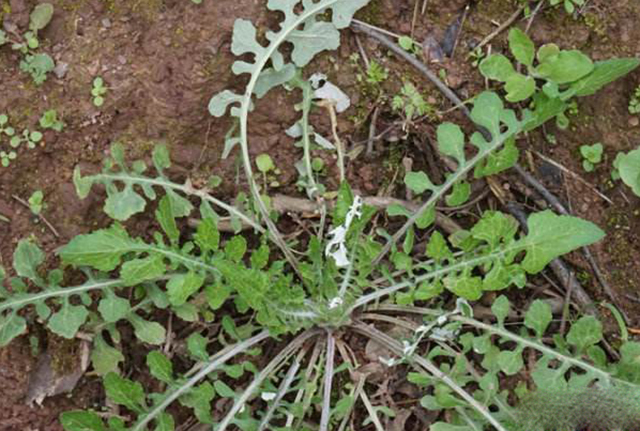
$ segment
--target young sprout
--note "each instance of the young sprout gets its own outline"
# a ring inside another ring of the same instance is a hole
[[[11,161],[16,159],[18,154],[14,151],[4,152],[6,151],[0,151],[0,163],[3,167],[7,167],[9,166]]]
[[[275,166],[271,158],[268,154],[264,153],[257,156],[256,161],[255,161],[259,171],[262,173],[263,179],[263,184],[266,191],[267,185],[267,174],[272,171],[276,175],[280,172]],[[275,179],[268,184],[272,187],[277,187],[280,185]]]
[[[45,112],[42,116],[39,121],[40,126],[45,129],[51,129],[56,131],[61,132],[65,125],[62,121],[58,120],[56,109],[52,109]]]
[[[39,216],[45,206],[43,202],[44,196],[42,190],[36,190],[30,197],[28,200],[30,210],[34,215]]]
[[[104,80],[100,77],[96,77],[93,81],[93,87],[91,93],[93,97],[93,103],[95,107],[100,107],[104,104],[104,100],[103,96],[107,93],[107,89],[104,85]]]
[[[21,135],[16,135],[12,137],[10,141],[10,145],[14,148],[18,148],[22,143],[26,143],[29,149],[35,148],[36,144],[42,140],[43,136],[41,132],[37,131],[32,132],[28,129],[24,129]]]
[[[4,134],[10,137],[14,135],[15,131],[13,127],[8,126],[8,116],[5,114],[0,114],[0,134]]]
[[[602,161],[603,147],[601,143],[597,143],[592,145],[582,145],[580,148],[580,152],[583,158],[583,167],[586,172],[591,172],[595,169],[595,165]]]

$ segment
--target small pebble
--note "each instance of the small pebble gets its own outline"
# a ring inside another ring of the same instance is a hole
[[[58,62],[53,70],[54,73],[58,79],[62,79],[65,77],[69,67],[68,63],[62,62]]]
[[[640,121],[637,116],[634,116],[630,118],[628,122],[629,126],[633,127],[637,127],[640,123]]]
[[[118,56],[118,61],[121,65],[125,65],[127,62],[127,61],[126,57],[125,57],[121,55]]]
[[[109,18],[103,18],[101,22],[103,27],[106,28],[110,28],[112,24]]]

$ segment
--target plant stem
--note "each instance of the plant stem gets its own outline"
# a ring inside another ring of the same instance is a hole
[[[146,425],[167,408],[171,403],[184,394],[203,378],[214,371],[228,360],[237,355],[247,350],[256,344],[269,337],[269,332],[265,330],[252,337],[234,345],[228,346],[213,356],[210,362],[194,376],[180,386],[171,389],[170,391],[162,401],[152,408],[150,412],[144,416],[142,420],[138,421],[132,429],[132,431],[142,431],[146,429]]]
[[[245,389],[241,396],[236,399],[231,409],[217,427],[216,431],[225,431],[235,416],[244,405],[249,398],[268,376],[272,373],[294,353],[305,341],[319,333],[320,329],[312,329],[304,331],[293,340],[272,359],[253,380],[249,386]]]
[[[459,395],[472,407],[486,419],[492,425],[499,431],[507,431],[491,414],[487,409],[476,400],[465,390],[456,383],[436,366],[426,359],[417,355],[411,357],[412,361],[424,370],[447,385],[455,392]],[[370,326],[364,324],[360,322],[355,322],[352,326],[353,329],[395,352],[399,356],[403,356],[403,348],[401,344],[387,335]]]
[[[319,431],[327,431],[328,429],[331,411],[331,394],[334,370],[335,350],[335,337],[331,331],[327,331],[327,350],[325,366],[325,371],[324,369],[325,376],[323,388],[323,400],[320,425],[319,427]]]

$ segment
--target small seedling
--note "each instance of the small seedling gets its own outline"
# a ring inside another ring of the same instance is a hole
[[[107,89],[104,85],[104,80],[100,77],[96,77],[93,81],[93,87],[91,93],[93,97],[93,103],[95,107],[100,107],[104,104],[104,100],[103,96],[107,93]]]
[[[595,165],[602,161],[603,147],[601,143],[597,143],[592,145],[582,145],[580,148],[580,152],[583,158],[583,167],[586,172],[591,172],[595,169]]]
[[[477,68],[482,60],[485,58],[486,54],[483,50],[482,47],[477,47],[471,51],[469,55],[469,59],[471,60],[471,63],[474,68]]]
[[[45,206],[43,202],[44,196],[42,190],[37,190],[32,194],[28,200],[30,211],[36,216],[40,215]]]
[[[10,145],[14,148],[18,148],[22,143],[26,143],[29,149],[35,148],[36,144],[42,140],[43,136],[41,132],[37,131],[32,132],[28,129],[24,129],[21,135],[16,135],[11,138]]]
[[[56,109],[52,109],[45,112],[39,121],[40,126],[45,129],[51,129],[61,133],[65,125],[62,121],[58,120]]]
[[[14,135],[15,134],[15,130],[14,128],[9,126],[8,123],[8,116],[5,114],[0,114],[0,134],[5,134],[5,135],[10,137]]]
[[[420,93],[412,83],[405,83],[401,90],[400,94],[393,97],[392,106],[394,110],[400,111],[404,114],[405,120],[405,128],[415,117],[427,114],[433,111],[433,107],[428,103],[424,99]]]
[[[20,64],[20,69],[25,72],[30,74],[35,84],[40,85],[46,80],[47,74],[53,70],[55,66],[53,59],[47,54],[43,53],[36,54],[34,52],[40,45],[38,38],[38,31],[46,27],[52,19],[54,9],[52,5],[47,3],[41,3],[35,7],[30,16],[29,30],[23,34],[23,40],[12,43],[12,49],[19,52],[24,56]],[[7,41],[6,36],[3,32],[0,36],[0,46]]]
[[[634,91],[634,92],[630,99],[628,109],[630,114],[640,114],[640,84]]]
[[[401,36],[398,40],[398,45],[406,51],[415,55],[419,55],[421,51],[421,45],[408,36]]]
[[[270,187],[279,187],[279,182],[273,178],[267,176],[268,173],[272,172],[277,175],[281,172],[276,167],[271,158],[268,154],[264,153],[257,156],[256,161],[255,161],[259,171],[262,173],[263,179],[263,184],[266,191],[267,185],[268,183]]]
[[[313,171],[319,173],[324,169],[325,165],[324,160],[318,157],[314,157],[316,158],[312,159],[311,166]]]
[[[555,6],[561,3],[563,3],[565,9],[567,13],[572,14],[575,10],[576,6],[580,6],[584,5],[585,1],[586,0],[550,0],[551,5]]]
[[[18,154],[14,151],[4,152],[6,151],[0,151],[0,163],[3,167],[7,167],[9,166],[11,161],[16,159]]]
[[[371,84],[378,84],[382,82],[387,79],[388,75],[388,71],[378,63],[376,61],[372,60],[369,65],[367,72],[367,77],[366,81]]]
[[[620,164],[625,154],[621,152],[619,152],[614,160],[612,164],[611,178],[614,182],[621,179],[620,168]]]

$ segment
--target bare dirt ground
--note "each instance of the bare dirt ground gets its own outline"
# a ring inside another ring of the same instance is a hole
[[[263,0],[204,0],[200,6],[184,0],[49,0],[55,7],[54,19],[42,33],[42,48],[68,69],[63,77],[52,76],[39,88],[18,67],[20,57],[7,46],[0,48],[0,113],[7,113],[16,128],[33,127],[46,109],[56,109],[67,127],[60,133],[48,131],[37,149],[23,151],[9,168],[0,168],[0,213],[11,221],[0,223],[0,263],[9,268],[17,240],[33,234],[48,253],[51,265],[55,264],[54,250],[76,235],[105,225],[108,221],[100,210],[101,202],[96,192],[85,200],[78,200],[70,177],[78,164],[86,171],[97,171],[111,142],[122,142],[131,157],[149,157],[154,143],[165,142],[171,149],[177,177],[199,180],[215,173],[224,179],[219,195],[230,198],[237,190],[234,157],[220,161],[224,136],[231,122],[212,118],[206,108],[211,96],[224,88],[242,88],[243,81],[232,75],[230,46],[233,21],[239,17],[252,20],[260,29],[271,22]],[[567,131],[548,125],[544,131],[558,141],[551,145],[540,130],[519,141],[524,164],[571,208],[574,214],[593,221],[607,231],[606,239],[593,247],[594,255],[635,328],[640,327],[640,303],[627,296],[638,297],[640,272],[640,200],[618,182],[609,181],[611,163],[618,151],[628,151],[640,145],[640,126],[627,110],[630,94],[640,82],[638,70],[591,97],[580,99]],[[640,55],[640,3],[634,0],[591,0],[576,19],[557,9],[545,8],[534,20],[530,33],[536,44],[554,42],[564,48],[575,47],[598,59]],[[0,351],[0,430],[50,431],[62,429],[57,420],[60,411],[91,406],[103,400],[96,378],[84,377],[72,397],[59,396],[47,399],[41,408],[23,405],[29,376],[36,363],[28,337],[35,336],[43,347],[54,342],[45,335],[33,332]],[[376,96],[356,78],[363,70],[355,37],[348,29],[337,54],[321,55],[304,73],[325,72],[352,97],[352,108],[340,118],[339,132],[351,146],[366,139]],[[259,102],[251,119],[251,143],[254,154],[269,152],[282,172],[280,192],[295,193],[296,173],[292,162],[300,152],[282,132],[296,120],[292,107],[297,97],[278,89]],[[472,3],[454,56],[438,67],[446,70],[448,82],[464,99],[482,90],[486,84],[467,58],[469,49],[517,10],[518,3],[505,0],[484,0]],[[397,174],[398,161],[405,157],[422,160],[440,118],[430,118],[415,124],[410,136],[376,142],[376,158],[361,157],[349,166],[349,179],[370,195],[389,185]],[[383,89],[393,95],[404,79],[413,82],[441,112],[450,108],[433,86],[378,44],[359,35],[364,51],[390,70]],[[373,0],[358,18],[399,34],[411,34],[414,0]],[[429,0],[426,13],[415,22],[414,39],[422,42],[429,34],[439,38],[462,11],[468,1]],[[1,0],[0,17],[24,28],[36,0]],[[58,238],[12,197],[28,198],[37,188],[45,192],[45,216],[60,233]],[[602,141],[606,160],[590,175],[582,172],[578,146]],[[552,175],[534,149],[578,174],[613,201],[611,205],[569,175]],[[586,262],[577,254],[569,259],[589,292],[595,299],[607,299]],[[101,75],[109,88],[104,106],[98,110],[90,101],[91,81]],[[383,130],[395,120],[389,102],[383,103],[377,130]],[[132,233],[143,232],[152,221],[141,217],[128,223]],[[329,132],[329,118],[318,113],[312,118],[318,129]],[[506,37],[503,33],[491,42],[494,52],[506,49]],[[498,176],[497,183],[514,185],[518,179],[510,173]],[[440,114],[445,119],[467,124],[461,114]],[[495,199],[486,205],[500,205]]]

